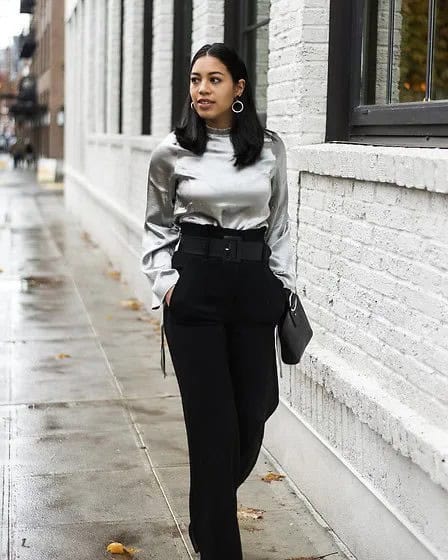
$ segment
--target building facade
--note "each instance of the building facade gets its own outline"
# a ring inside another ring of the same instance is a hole
[[[30,138],[37,156],[55,159],[61,164],[64,156],[64,24],[64,3],[57,0],[21,0],[20,11],[31,15],[29,34],[20,36],[20,57],[26,62],[27,72],[23,74],[23,78],[33,84],[26,95],[26,99],[20,99],[20,92],[17,106],[14,112],[21,134]]]
[[[66,0],[66,8],[66,186],[66,205],[122,272],[136,294],[150,305],[150,288],[139,267],[149,158],[153,148],[172,128],[188,91],[188,64],[195,51],[206,42],[224,41],[237,47],[245,59],[256,90],[257,110],[268,127],[279,132],[287,146],[291,229],[296,259],[297,287],[316,333],[299,367],[282,366],[280,374],[281,405],[266,426],[265,447],[358,560],[442,560],[448,558],[448,234],[448,76],[446,71],[448,15],[445,4],[415,0],[378,1],[352,0],[244,0]]]
[[[0,49],[0,151],[8,149],[8,140],[14,133],[14,123],[9,114],[10,107],[13,103],[17,93],[16,88],[16,81],[18,70],[18,63],[19,59],[17,49],[17,45],[14,44],[4,49]]]

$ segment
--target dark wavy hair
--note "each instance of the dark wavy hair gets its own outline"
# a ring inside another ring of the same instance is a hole
[[[189,77],[197,59],[206,55],[216,57],[226,66],[235,84],[241,79],[245,79],[245,87],[243,93],[238,99],[244,103],[244,110],[240,113],[232,113],[233,117],[230,133],[230,137],[234,148],[234,165],[239,168],[253,164],[258,158],[263,147],[265,131],[270,132],[262,126],[256,111],[252,89],[245,64],[234,49],[226,46],[223,42],[203,45],[195,54],[190,64]],[[174,130],[177,140],[181,146],[198,155],[204,154],[206,148],[208,137],[205,120],[198,115],[195,109],[191,107],[191,98],[188,92],[179,122]]]

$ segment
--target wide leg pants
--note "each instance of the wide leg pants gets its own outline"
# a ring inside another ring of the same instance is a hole
[[[242,560],[242,554],[237,515],[237,490],[253,469],[263,440],[265,422],[277,407],[279,398],[274,336],[274,329],[285,307],[285,293],[282,283],[272,272],[265,261],[227,261],[220,258],[199,256],[177,251],[173,255],[172,266],[179,271],[180,277],[174,288],[169,306],[164,304],[164,327],[181,395],[188,442],[190,466],[190,493],[189,497],[190,519],[189,533],[194,546],[201,551],[201,560]]]

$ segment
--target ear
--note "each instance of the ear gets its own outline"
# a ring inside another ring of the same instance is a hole
[[[244,91],[245,85],[245,81],[244,79],[240,79],[236,85],[234,89],[234,94],[236,97],[240,97]]]

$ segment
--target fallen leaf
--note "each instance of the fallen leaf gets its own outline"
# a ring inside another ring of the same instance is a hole
[[[137,311],[141,309],[142,305],[140,301],[135,298],[133,298],[126,300],[122,300],[121,303],[122,307]]]
[[[266,511],[248,507],[240,507],[242,508],[238,508],[237,515],[238,518],[242,519],[246,518],[251,519],[259,519],[263,518],[263,513]]]
[[[107,547],[107,551],[113,554],[125,554],[126,550],[122,543],[112,542]]]
[[[107,273],[108,276],[115,280],[119,281],[121,278],[121,272],[116,270],[108,270]]]
[[[246,531],[252,533],[258,531],[262,531],[262,529],[261,527],[257,527],[251,526],[252,527],[242,526],[241,528]]]
[[[131,547],[127,547],[125,546],[121,543],[115,542],[111,542],[107,547],[107,551],[113,554],[124,554],[131,555],[139,551],[138,550],[138,549]]]
[[[268,483],[272,481],[281,481],[286,475],[281,474],[269,471],[266,475],[262,476],[261,479],[262,480]]]
[[[71,355],[64,353],[60,353],[55,356],[56,359],[63,359],[70,358],[71,356]]]
[[[158,320],[153,317],[140,315],[141,316],[137,317],[137,320],[155,325],[160,326],[160,324]]]

